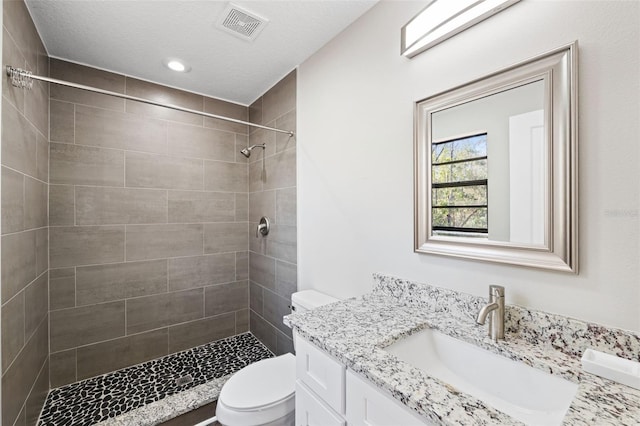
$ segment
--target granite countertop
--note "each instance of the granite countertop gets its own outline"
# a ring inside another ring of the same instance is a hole
[[[427,419],[442,425],[522,424],[470,395],[457,391],[381,349],[395,341],[425,328],[431,328],[501,355],[579,384],[577,393],[562,424],[571,425],[637,425],[640,421],[640,391],[582,371],[579,355],[583,349],[572,346],[586,345],[601,350],[612,344],[611,354],[622,351],[622,355],[635,360],[640,356],[640,336],[618,330],[610,330],[573,320],[553,320],[553,316],[521,311],[509,314],[509,324],[505,341],[495,342],[488,338],[486,328],[475,324],[473,317],[485,299],[424,285],[420,285],[376,274],[379,283],[372,293],[357,298],[335,303],[309,312],[289,315],[284,321],[300,335],[335,357],[353,371],[360,374]],[[540,324],[518,328],[522,320],[541,319]],[[585,330],[598,330],[587,337]]]

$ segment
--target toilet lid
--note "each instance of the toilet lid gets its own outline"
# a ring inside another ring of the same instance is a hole
[[[280,356],[259,361],[248,366],[235,373],[224,385],[219,397],[223,404],[230,408],[241,411],[256,410],[285,400],[293,396],[295,392],[295,377],[296,373],[295,358],[292,354],[288,353]]]

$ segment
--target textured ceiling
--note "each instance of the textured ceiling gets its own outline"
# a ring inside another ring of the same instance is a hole
[[[137,0],[114,1],[82,0],[27,0],[27,4],[48,51],[51,56],[247,105],[251,103],[289,72],[315,52],[375,4],[378,0],[360,0],[232,1],[236,5],[270,20],[267,25],[254,42],[245,41],[217,28],[216,24],[229,2],[213,0],[204,1],[170,0],[141,1]],[[176,73],[168,70],[161,61],[168,57],[181,58],[193,68],[189,73]]]

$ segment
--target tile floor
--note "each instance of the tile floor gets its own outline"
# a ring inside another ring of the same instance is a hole
[[[127,412],[163,398],[234,372],[249,364],[274,355],[250,333],[244,333],[141,364],[51,390],[44,405],[38,425],[62,426],[67,425],[79,426],[90,425]],[[192,381],[186,384],[178,383],[175,380],[191,376]]]

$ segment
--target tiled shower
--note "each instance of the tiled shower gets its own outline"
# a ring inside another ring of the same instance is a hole
[[[296,289],[296,160],[295,139],[227,122],[63,87],[36,82],[32,91],[14,88],[3,78],[2,115],[2,425],[35,425],[47,390],[251,330],[276,355],[292,350],[291,335],[280,319],[288,310],[290,294]],[[295,131],[296,83],[295,70],[247,107],[48,57],[23,1],[4,1],[3,62],[56,78],[211,113]],[[256,239],[254,230],[261,215],[270,217],[273,226],[269,237]],[[266,143],[265,158],[258,151],[248,160],[238,151],[254,143]]]

